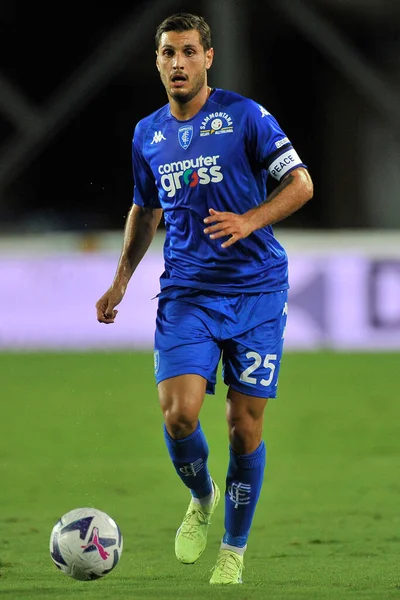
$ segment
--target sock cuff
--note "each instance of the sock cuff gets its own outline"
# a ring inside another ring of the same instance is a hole
[[[166,427],[165,423],[163,424],[164,430],[164,435],[169,444],[173,445],[177,445],[190,441],[202,432],[200,424],[200,421],[198,421],[196,428],[189,436],[181,439],[174,439],[169,433]]]
[[[225,531],[225,533],[222,539],[222,544],[225,545],[233,547],[232,549],[237,548],[238,550],[240,549],[244,549],[244,551],[247,547],[247,541],[249,534],[249,530],[245,535],[239,536],[234,536]]]
[[[249,454],[239,455],[234,452],[230,445],[230,457],[238,463],[240,463],[241,467],[245,469],[251,469],[258,465],[265,460],[266,456],[266,449],[265,442],[261,441],[260,445],[253,452]]]

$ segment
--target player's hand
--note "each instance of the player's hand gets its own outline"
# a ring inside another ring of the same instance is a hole
[[[104,295],[100,298],[96,304],[97,320],[101,323],[109,324],[114,323],[115,318],[119,311],[114,308],[122,301],[124,294],[123,290],[116,288],[110,287]]]
[[[212,239],[217,239],[223,237],[229,237],[229,239],[221,244],[221,248],[227,248],[236,242],[249,236],[253,230],[246,215],[240,215],[230,212],[222,212],[212,209],[209,209],[210,216],[205,218],[204,221],[207,225],[212,225],[204,229],[204,233],[208,235]]]

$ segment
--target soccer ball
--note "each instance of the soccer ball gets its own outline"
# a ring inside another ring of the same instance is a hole
[[[112,518],[102,511],[92,508],[78,508],[67,513],[59,519],[53,528],[50,538],[50,555],[55,565],[64,573],[78,580],[92,580],[100,578],[112,571],[120,559],[123,547],[123,539],[119,527]]]

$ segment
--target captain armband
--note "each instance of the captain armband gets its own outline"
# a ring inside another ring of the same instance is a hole
[[[270,175],[280,182],[283,176],[293,169],[299,166],[303,166],[303,163],[295,150],[292,148],[279,156],[273,159],[268,168]]]

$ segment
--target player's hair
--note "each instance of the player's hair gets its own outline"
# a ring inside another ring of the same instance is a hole
[[[158,49],[161,37],[164,32],[173,31],[180,32],[192,30],[196,30],[199,32],[201,43],[205,51],[209,50],[211,47],[211,31],[210,27],[203,17],[184,12],[179,12],[167,18],[157,27],[155,38],[156,49]]]

